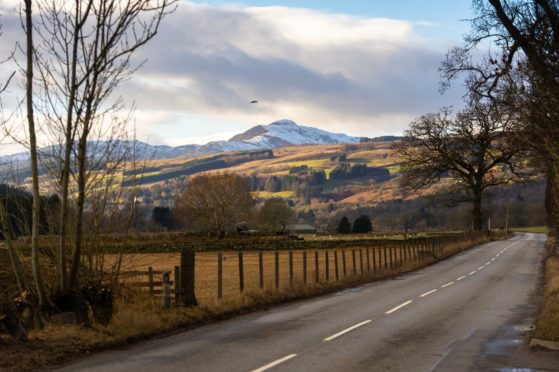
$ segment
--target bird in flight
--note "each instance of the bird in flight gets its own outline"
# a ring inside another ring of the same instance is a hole
[[[260,101],[254,100],[249,103],[253,104],[257,103]]]

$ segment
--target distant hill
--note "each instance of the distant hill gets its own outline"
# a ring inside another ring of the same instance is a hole
[[[225,152],[271,149],[299,145],[313,145],[346,144],[359,142],[359,138],[339,133],[333,133],[316,128],[299,125],[290,120],[280,120],[267,125],[258,125],[225,141],[215,141],[202,145],[188,144],[175,147],[163,145],[152,145],[139,141],[114,141],[110,142],[100,141],[93,142],[89,145],[93,154],[105,154],[107,147],[119,147],[121,152],[133,153],[136,160],[157,159],[166,159],[180,157],[191,157],[214,154]],[[16,163],[20,165],[28,161],[28,153],[18,153],[12,155],[0,156],[0,166]],[[54,145],[40,150],[44,154],[50,154],[61,153],[62,145]]]

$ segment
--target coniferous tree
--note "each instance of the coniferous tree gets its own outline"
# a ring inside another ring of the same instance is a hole
[[[347,217],[344,216],[340,221],[336,230],[338,233],[343,234],[347,234],[351,232],[351,225]]]
[[[366,215],[362,215],[355,220],[353,226],[353,230],[352,228],[353,233],[367,233],[372,231],[372,224],[370,218]]]

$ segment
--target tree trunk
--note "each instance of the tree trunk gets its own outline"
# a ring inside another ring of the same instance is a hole
[[[546,188],[545,203],[547,224],[550,229],[550,234],[556,237],[558,232],[557,230],[559,222],[559,175],[555,166],[550,161],[546,168],[547,183]]]
[[[73,122],[73,117],[76,100],[77,84],[76,80],[77,70],[80,33],[87,16],[82,18],[80,2],[76,2],[73,34],[72,54],[70,67],[71,71],[68,86],[69,90],[68,97],[69,97],[66,114],[65,142],[63,166],[62,171],[62,183],[61,187],[62,193],[60,220],[59,260],[59,283],[62,293],[66,292],[68,288],[67,272],[66,265],[66,235],[68,222],[70,169],[71,153],[73,146],[73,132],[77,124]],[[86,4],[85,15],[89,14],[92,3],[90,2]]]
[[[482,200],[481,193],[476,193],[474,196],[472,203],[472,221],[473,228],[475,231],[479,231],[483,229],[482,210]]]
[[[70,282],[69,287],[72,289],[78,289],[78,274],[81,257],[81,252],[83,236],[83,212],[85,203],[86,173],[87,143],[87,133],[84,133],[80,139],[78,147],[78,196],[76,222],[76,228],[74,248],[71,271],[70,274]]]
[[[33,96],[33,55],[34,51],[33,36],[32,0],[25,0],[26,62],[26,109],[28,125],[32,180],[32,196],[33,194],[31,245],[32,253],[32,269],[36,287],[39,304],[39,308],[44,308],[47,304],[46,293],[40,269],[39,254],[39,238],[40,216],[40,200],[38,170],[38,163],[36,133],[34,119]]]

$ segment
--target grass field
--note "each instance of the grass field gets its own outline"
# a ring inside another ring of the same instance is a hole
[[[261,251],[263,267],[263,289],[260,285],[259,252],[242,252],[245,292],[259,292],[263,290],[280,291],[288,289],[292,286],[311,286],[319,283],[339,281],[344,279],[361,275],[385,275],[400,268],[407,263],[415,262],[418,254],[425,259],[432,259],[445,253],[441,251],[435,254],[427,253],[431,249],[424,245],[425,241],[418,241],[403,248],[402,241],[394,241],[394,243],[368,248],[352,248],[321,250],[275,251]],[[218,297],[218,252],[197,252],[195,266],[195,292],[200,304],[211,304],[216,302]],[[125,254],[123,258],[122,271],[145,271],[149,266],[155,271],[169,271],[174,282],[174,268],[180,265],[180,253],[175,253]],[[222,287],[223,299],[235,299],[240,295],[239,252],[222,252]],[[147,282],[146,276],[134,278],[138,281]],[[278,268],[278,280],[276,288],[276,253]],[[106,259],[108,263],[113,262],[116,257]]]
[[[514,232],[522,232],[531,233],[548,234],[550,229],[546,226],[536,226],[534,227],[533,227],[511,228],[510,230]]]
[[[295,192],[293,191],[270,192],[266,191],[259,191],[253,193],[254,196],[260,198],[266,199],[275,198],[291,198],[295,196]]]

